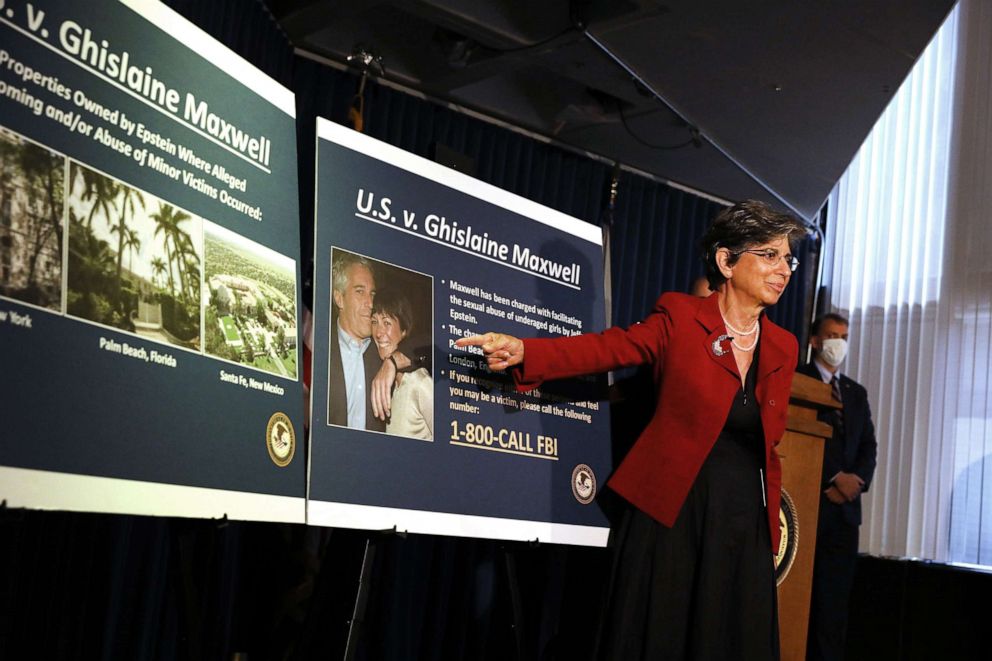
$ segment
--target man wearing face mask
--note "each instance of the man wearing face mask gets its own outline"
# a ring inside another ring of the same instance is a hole
[[[807,651],[807,660],[842,659],[844,654],[849,598],[856,568],[859,527],[861,523],[861,494],[867,491],[876,465],[876,440],[865,388],[839,371],[846,356],[849,322],[843,316],[831,313],[818,318],[812,325],[810,343],[814,350],[814,360],[796,371],[831,384],[834,395],[843,405],[843,411],[830,410],[820,413],[820,420],[833,426],[833,435],[825,444],[809,629]]]

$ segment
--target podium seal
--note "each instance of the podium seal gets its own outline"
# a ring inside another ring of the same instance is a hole
[[[798,514],[793,500],[786,490],[782,488],[779,517],[780,533],[780,542],[774,558],[776,584],[780,585],[785,579],[791,568],[795,559],[799,540]]]

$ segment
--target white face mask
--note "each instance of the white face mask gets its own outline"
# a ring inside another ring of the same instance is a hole
[[[843,362],[846,357],[848,349],[848,344],[846,340],[841,338],[830,338],[822,341],[822,347],[819,354],[823,361],[832,367],[837,367]]]

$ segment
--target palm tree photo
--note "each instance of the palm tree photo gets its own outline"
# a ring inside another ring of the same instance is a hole
[[[154,196],[72,161],[69,178],[69,243],[67,312],[71,315],[133,333],[152,340],[198,349],[200,345],[199,298],[202,255],[202,220]]]

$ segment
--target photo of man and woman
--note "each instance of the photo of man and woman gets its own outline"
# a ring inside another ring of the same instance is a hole
[[[432,370],[433,282],[431,276],[332,247],[330,331],[327,424],[429,441],[434,437],[434,383]]]

